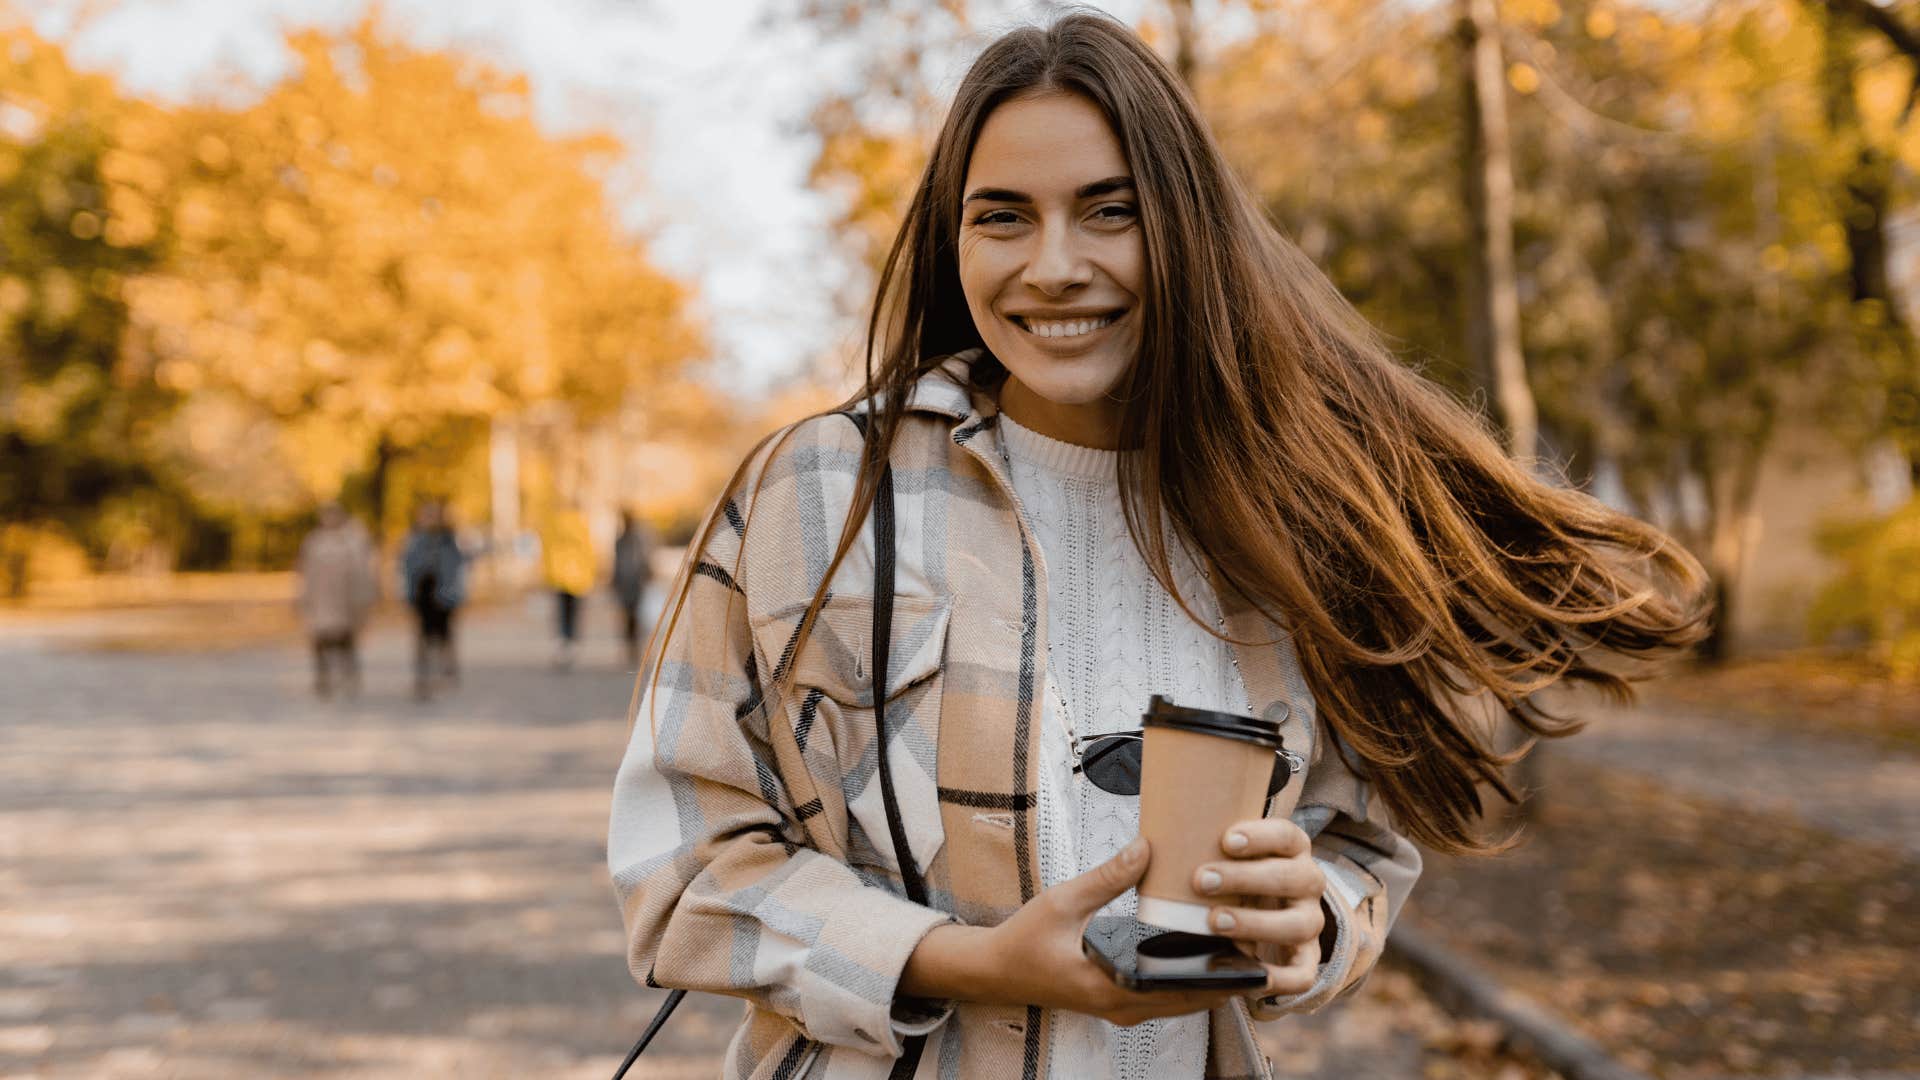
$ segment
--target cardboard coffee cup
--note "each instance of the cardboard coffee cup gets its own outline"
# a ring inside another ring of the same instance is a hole
[[[1151,925],[1198,934],[1214,934],[1207,915],[1215,904],[1238,905],[1239,896],[1197,894],[1190,885],[1199,866],[1225,858],[1220,844],[1227,829],[1237,822],[1262,816],[1282,741],[1277,721],[1173,705],[1156,694],[1143,718],[1143,751],[1140,802],[1140,832],[1150,843],[1149,865],[1138,888],[1137,920]]]

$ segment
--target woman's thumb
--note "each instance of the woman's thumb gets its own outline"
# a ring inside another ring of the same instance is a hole
[[[1089,916],[1136,884],[1143,875],[1148,863],[1148,842],[1143,838],[1137,837],[1113,857],[1072,880],[1070,894],[1076,910]]]

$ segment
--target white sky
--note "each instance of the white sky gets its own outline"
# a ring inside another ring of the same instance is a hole
[[[802,129],[806,104],[822,76],[804,41],[779,39],[758,26],[764,0],[384,0],[389,20],[429,46],[455,44],[532,78],[541,121],[556,131],[579,125],[612,128],[633,146],[643,194],[624,208],[651,235],[653,255],[665,268],[695,282],[720,357],[722,378],[742,390],[760,390],[846,339],[834,313],[834,265],[827,259],[829,207],[804,183],[813,145]],[[76,65],[112,72],[128,90],[175,101],[230,90],[235,77],[259,87],[285,74],[290,59],[281,40],[290,25],[349,25],[365,7],[356,0],[28,0],[38,30],[66,44]],[[1149,0],[1113,0],[1097,5],[1134,18]]]

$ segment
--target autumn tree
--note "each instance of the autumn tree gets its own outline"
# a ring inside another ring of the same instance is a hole
[[[207,497],[234,513],[299,510],[359,479],[376,520],[397,521],[396,468],[470,472],[491,420],[530,407],[555,407],[588,421],[700,354],[682,287],[650,265],[641,242],[616,219],[602,181],[622,148],[606,135],[553,137],[536,126],[527,81],[454,52],[418,49],[371,16],[343,33],[304,31],[289,36],[295,73],[245,109],[203,106],[180,112],[170,167],[176,186],[177,246],[167,264],[130,290],[136,324],[164,385],[188,396],[174,455]],[[222,429],[248,449],[203,434]],[[483,483],[473,500],[485,510]]]
[[[1461,47],[1461,180],[1472,240],[1467,257],[1466,340],[1470,362],[1487,393],[1511,454],[1530,462],[1538,453],[1537,410],[1528,377],[1522,343],[1513,247],[1514,178],[1506,100],[1507,82],[1499,14],[1494,0],[1456,0],[1456,25]]]
[[[1758,475],[1785,416],[1839,410],[1832,387],[1850,385],[1832,277],[1838,250],[1827,212],[1827,166],[1806,23],[1776,4],[1727,4],[1689,17],[1617,4],[1512,0],[1502,6],[1514,184],[1514,272],[1531,389],[1538,396],[1548,452],[1578,483],[1617,473],[1638,509],[1679,533],[1712,565],[1724,629],[1750,547]],[[1462,330],[1448,324],[1475,246],[1449,188],[1458,172],[1447,151],[1462,139],[1448,89],[1461,79],[1442,13],[1364,1],[1306,7],[1225,55],[1207,99],[1224,142],[1286,227],[1374,321],[1389,330],[1428,371],[1464,392],[1480,384]]]
[[[888,0],[852,5],[826,0],[780,0],[764,16],[769,29],[805,39],[808,52],[832,58],[819,66],[826,75],[807,111],[804,123],[819,146],[809,171],[809,183],[836,202],[833,227],[841,252],[858,270],[840,301],[844,313],[864,315],[873,284],[924,165],[945,105],[944,97],[983,21],[1002,17],[1013,9],[1011,2]]]
[[[1913,485],[1920,488],[1920,344],[1893,279],[1891,222],[1903,204],[1912,203],[1915,171],[1920,169],[1920,139],[1914,138],[1913,118],[1920,101],[1920,9],[1913,5],[1883,5],[1863,0],[1823,0],[1808,12],[1820,30],[1823,49],[1820,86],[1836,169],[1832,187],[1835,216],[1846,236],[1846,277],[1858,343],[1877,368],[1885,389],[1881,421],[1905,452]],[[1889,54],[1904,64],[1887,64]]]
[[[141,453],[149,425],[172,409],[175,396],[156,383],[144,358],[120,350],[128,318],[125,291],[129,278],[151,269],[165,252],[154,175],[145,152],[157,133],[154,109],[123,97],[107,79],[74,71],[56,46],[18,27],[0,30],[0,592],[16,596],[23,590],[37,529],[54,528],[100,555],[134,537],[137,521],[151,528],[176,516],[177,500]]]

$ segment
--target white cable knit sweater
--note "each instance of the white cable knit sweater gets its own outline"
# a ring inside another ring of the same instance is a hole
[[[1038,795],[1041,873],[1045,885],[1057,884],[1110,858],[1137,834],[1138,797],[1111,795],[1073,773],[1067,725],[1081,736],[1137,728],[1150,696],[1157,692],[1182,705],[1245,713],[1251,709],[1229,646],[1192,621],[1153,576],[1129,537],[1117,484],[1118,452],[1074,446],[1022,428],[1003,413],[1000,420],[1013,486],[1042,552],[1048,593],[1048,694],[1042,729],[1042,775]],[[1090,1016],[1062,1011],[1053,1014],[1050,1078],[1061,1080],[1200,1080],[1207,1051],[1207,1016],[1201,1013],[1119,1028]],[[1203,618],[1218,623],[1217,604],[1197,569],[1170,543],[1175,580],[1183,597]],[[1130,890],[1102,913],[1132,915],[1136,896]]]

